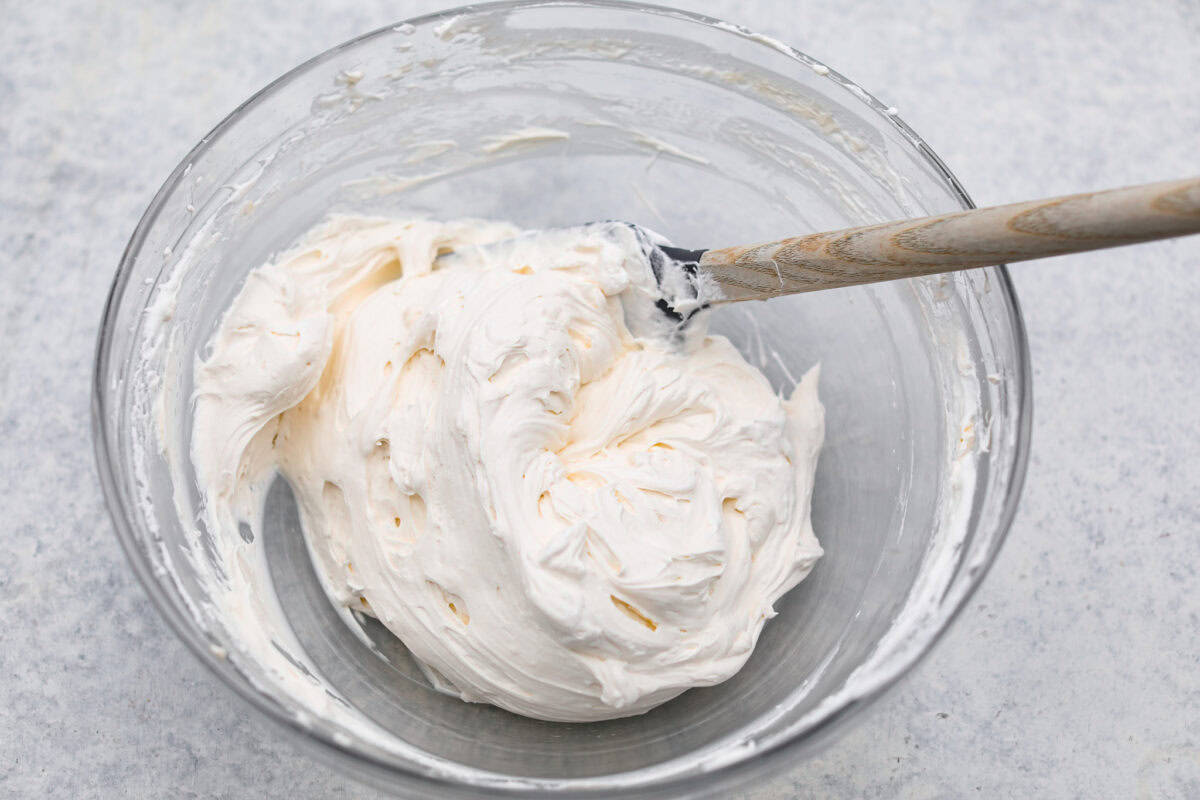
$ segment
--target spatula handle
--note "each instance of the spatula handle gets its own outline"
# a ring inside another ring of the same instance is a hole
[[[959,270],[1123,245],[1200,232],[1200,177],[966,211],[791,238],[763,244],[704,251],[700,264],[720,285],[729,300],[754,299]]]

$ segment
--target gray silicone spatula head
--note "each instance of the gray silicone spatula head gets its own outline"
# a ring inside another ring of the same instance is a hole
[[[670,246],[665,238],[645,228],[624,221],[601,221],[573,227],[527,231],[514,238],[481,245],[475,245],[442,255],[437,260],[439,266],[468,266],[475,263],[518,268],[527,261],[553,264],[558,255],[562,269],[570,269],[573,260],[590,255],[595,247],[606,244],[611,246],[611,256],[627,274],[630,286],[620,294],[627,325],[636,336],[678,337],[710,300],[722,296],[714,284],[699,269],[699,259],[703,251],[690,251]]]

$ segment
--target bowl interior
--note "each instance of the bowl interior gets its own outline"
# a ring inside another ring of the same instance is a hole
[[[339,747],[406,770],[459,774],[469,781],[521,775],[535,787],[567,787],[618,773],[645,773],[647,780],[696,773],[705,760],[740,761],[728,748],[748,741],[769,744],[812,731],[899,673],[931,642],[986,566],[1007,522],[1021,461],[1023,352],[1015,306],[1001,275],[987,271],[724,307],[713,315],[711,330],[726,336],[785,393],[805,370],[819,362],[828,429],[814,494],[814,527],[827,553],[809,578],[780,602],[745,669],[723,685],[691,691],[643,716],[588,725],[546,723],[446,697],[432,689],[401,643],[371,619],[346,622],[328,602],[314,574],[289,488],[279,479],[269,493],[255,586],[273,588],[280,603],[261,619],[277,649],[320,679],[321,696],[292,691],[209,602],[214,587],[199,564],[214,557],[193,521],[197,497],[187,459],[192,365],[245,275],[331,212],[497,218],[536,228],[612,218],[635,220],[689,247],[720,246],[961,207],[965,199],[922,145],[835,74],[774,44],[677,13],[606,6],[488,7],[383,31],[333,51],[290,74],[228,120],[164,187],[131,245],[108,316],[97,374],[102,458],[112,464],[110,494],[134,561],[178,630],[239,691]]]

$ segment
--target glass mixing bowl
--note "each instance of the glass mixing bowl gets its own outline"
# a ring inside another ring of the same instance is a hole
[[[301,693],[258,662],[207,599],[212,587],[195,568],[212,552],[195,520],[196,488],[187,462],[192,365],[244,276],[332,211],[506,219],[532,228],[615,218],[640,222],[689,247],[722,246],[970,206],[962,187],[916,134],[856,85],[792,48],[726,23],[673,10],[616,3],[547,2],[472,6],[376,31],[324,53],[280,78],[232,113],[187,156],[154,198],[123,256],[103,318],[94,377],[94,425],[100,473],[118,535],[157,607],[196,655],[241,696],[353,775],[405,795],[450,797],[470,794],[663,796],[714,793],[806,754],[925,654],[982,579],[1012,519],[1026,461],[1030,420],[1028,355],[1016,298],[1003,268],[728,306],[713,314],[712,330],[725,334],[785,393],[804,370],[819,361],[828,432],[817,475],[812,520],[826,552],[810,577],[781,601],[744,670],[717,687],[693,690],[643,716],[585,725],[538,722],[442,695],[430,686],[400,643],[372,622],[349,625],[332,609],[313,574],[288,488],[279,481],[268,497],[259,571],[278,597],[279,628],[262,632],[322,690]]]

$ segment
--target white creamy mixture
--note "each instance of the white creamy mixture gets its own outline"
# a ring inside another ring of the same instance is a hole
[[[335,601],[378,617],[424,663],[437,684],[463,697],[541,719],[587,721],[638,714],[692,687],[721,683],[744,665],[776,600],[807,575],[822,552],[810,525],[810,493],[824,426],[814,369],[784,401],[723,336],[706,335],[704,313],[694,318],[683,338],[635,337],[625,322],[658,292],[631,232],[623,228],[577,230],[526,237],[507,247],[475,248],[519,233],[506,224],[337,218],[314,230],[295,250],[252,272],[211,340],[211,354],[197,366],[192,460],[204,495],[206,521],[215,538],[237,543],[239,525],[259,526],[265,489],[278,469],[295,489],[311,551]]]

